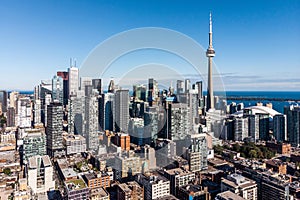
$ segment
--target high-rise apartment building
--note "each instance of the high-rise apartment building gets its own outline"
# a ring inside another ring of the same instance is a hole
[[[7,104],[8,96],[7,91],[3,90],[0,90],[0,102],[2,106],[2,112],[7,112]]]
[[[44,130],[38,129],[25,129],[25,135],[26,135],[23,139],[23,147],[21,153],[22,159],[22,163],[26,162],[29,158],[33,156],[39,155],[41,156],[46,155],[46,136],[44,132]]]
[[[85,97],[85,121],[84,119],[85,126],[85,130],[84,137],[86,138],[87,144],[87,149],[96,151],[98,149],[99,143],[99,139],[98,134],[99,130],[98,117],[98,100],[96,96],[91,95]]]
[[[282,142],[287,140],[287,120],[286,115],[278,114],[273,117],[273,135],[278,142]]]
[[[284,111],[287,117],[287,132],[288,140],[291,145],[295,147],[298,147],[300,144],[300,107],[298,106],[292,106],[288,107],[285,107]]]
[[[206,134],[190,134],[187,139],[190,144],[189,143],[190,146],[189,147],[185,147],[185,151],[184,158],[186,158],[188,160],[189,164],[189,170],[193,172],[196,172],[204,170],[208,168],[207,161],[207,157],[208,151],[207,147]]]
[[[242,141],[246,138],[248,137],[249,133],[248,122],[248,118],[244,117],[238,117],[234,119],[234,140],[237,141]]]

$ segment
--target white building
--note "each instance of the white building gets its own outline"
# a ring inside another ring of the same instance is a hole
[[[48,155],[44,155],[46,156],[34,156],[29,158],[28,166],[27,171],[28,185],[32,190],[34,194],[40,193],[44,193],[50,190],[55,188],[55,182],[53,179],[53,168],[52,164]]]
[[[231,174],[226,177],[228,178],[222,178],[221,185],[221,190],[222,192],[227,191],[229,190],[238,195],[246,199],[252,200],[256,200],[257,198],[257,185],[255,181],[251,180],[246,178],[241,175],[237,174]]]
[[[144,186],[144,194],[145,200],[150,200],[159,198],[164,197],[170,195],[170,181],[166,178],[156,173],[152,173],[154,174],[139,174],[136,179],[136,181],[140,184]]]
[[[16,124],[21,128],[27,128],[31,127],[31,120],[32,108],[31,101],[29,97],[25,97],[23,98],[19,98],[17,101],[17,115]]]
[[[79,80],[79,69],[75,67],[70,67],[69,69],[68,67],[69,79],[69,96],[75,96],[77,95],[79,84],[78,86]]]

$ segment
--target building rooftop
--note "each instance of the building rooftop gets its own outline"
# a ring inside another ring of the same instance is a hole
[[[35,168],[39,167],[37,166],[38,164],[37,159],[40,158],[41,158],[41,159],[45,168],[46,167],[52,166],[50,159],[48,155],[41,156],[37,155],[38,156],[33,156],[28,159],[29,161],[29,168]]]
[[[65,181],[65,184],[68,191],[79,190],[84,189],[82,188],[86,188],[86,185],[84,181],[80,178],[81,179],[75,179],[67,181]]]
[[[93,172],[93,173],[84,174],[84,177],[88,180],[97,179],[95,178],[107,176],[109,175],[105,172],[101,172],[97,173]]]
[[[166,174],[167,173],[171,175],[180,175],[193,174],[193,172],[186,170],[185,170],[181,168],[173,168],[175,169],[166,170]]]
[[[101,187],[99,188],[95,188],[91,189],[91,195],[99,195],[100,197],[101,198],[109,196],[109,194],[106,190]]]
[[[62,169],[61,169],[64,179],[69,179],[70,178],[77,177],[77,173],[72,169],[74,168],[64,168]]]
[[[155,200],[179,200],[179,199],[172,195],[168,195],[166,196],[160,197]]]
[[[245,200],[245,199],[238,195],[230,191],[227,191],[220,193],[216,196],[215,200]]]

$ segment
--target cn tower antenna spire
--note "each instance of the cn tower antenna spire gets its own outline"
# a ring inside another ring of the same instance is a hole
[[[210,11],[210,21],[209,26],[210,24],[209,32],[212,33],[212,15]]]

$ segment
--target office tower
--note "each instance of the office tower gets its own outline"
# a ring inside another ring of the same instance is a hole
[[[7,113],[7,126],[10,127],[14,127],[15,125],[15,108],[13,107],[9,107]]]
[[[229,107],[230,112],[228,113],[233,114],[237,112],[237,106],[235,102],[231,102],[230,106]]]
[[[98,115],[98,101],[97,97],[93,95],[90,95],[85,97],[85,132],[84,137],[86,138],[87,144],[87,149],[96,151],[98,149],[99,143],[98,130],[99,132]],[[88,89],[88,87],[85,88]]]
[[[26,135],[23,139],[23,147],[21,151],[22,161],[22,163],[27,162],[29,158],[33,156],[39,155],[41,156],[46,155],[46,136],[44,132],[44,130],[38,129],[26,129],[25,132],[26,132],[25,135]]]
[[[24,128],[31,127],[31,120],[32,108],[31,101],[29,97],[25,97],[23,98],[19,98],[17,101],[17,109],[18,107],[17,113],[17,117],[16,119],[17,123],[16,123],[20,128]]]
[[[246,138],[248,137],[249,133],[248,122],[248,118],[243,117],[243,118],[238,117],[234,119],[234,140],[237,141],[242,141]]]
[[[147,107],[147,108],[144,114],[144,135],[145,143],[148,144],[154,143],[155,141],[158,137],[159,128],[158,123],[158,111],[159,107],[155,106],[157,107]]]
[[[85,90],[86,86],[92,86],[92,78],[90,77],[80,77],[80,90]]]
[[[64,99],[63,94],[64,94],[63,89],[63,79],[60,77],[55,75],[52,79],[52,101],[57,101],[61,103],[63,103],[63,97]]]
[[[114,129],[114,117],[113,119],[114,114],[112,113],[114,113],[113,106],[114,108],[115,94],[113,93],[106,93],[101,96],[105,97],[103,99],[103,106],[101,106],[101,109],[104,109],[100,112],[103,112],[104,116],[102,119],[104,120],[103,125],[104,123],[104,130],[108,130],[113,131]]]
[[[232,191],[242,197],[246,199],[249,199],[256,200],[258,195],[257,194],[257,186],[256,182],[241,175],[235,173],[233,174],[227,175],[227,177],[226,178],[222,178],[221,185],[221,191],[223,192],[228,190]]]
[[[7,91],[3,90],[0,90],[0,102],[2,106],[2,112],[7,112],[7,102],[8,96],[7,95]]]
[[[269,114],[264,114],[260,113],[258,114],[259,120],[259,139],[262,140],[268,140],[269,138],[269,116],[270,118]]]
[[[207,102],[206,107],[207,111],[214,108],[214,98],[213,85],[212,68],[213,62],[213,58],[215,55],[215,51],[213,47],[212,40],[212,19],[211,14],[210,12],[210,16],[209,33],[209,46],[207,50],[206,55],[208,58],[208,80],[207,97]]]
[[[273,117],[273,134],[275,138],[278,142],[282,142],[287,140],[287,120],[286,115],[278,114],[274,116]]]
[[[177,80],[176,89],[176,94],[178,102],[184,103],[185,101],[186,103],[186,97],[184,91],[184,81],[181,80]]]
[[[184,82],[181,80],[177,80],[176,89],[176,91],[177,95],[185,93],[184,92]]]
[[[135,144],[140,146],[144,144],[144,119],[140,118],[130,118],[129,122],[129,126],[128,133],[129,133],[131,138],[131,142]]]
[[[92,79],[92,83],[93,89],[97,90],[99,94],[102,94],[102,88],[101,79]]]
[[[85,98],[81,97],[79,97],[71,96],[68,102],[68,106],[69,110],[68,111],[68,132],[69,134],[82,135],[84,134],[84,125],[85,107]]]
[[[58,71],[57,74],[57,76],[61,77],[63,80],[63,104],[66,105],[67,105],[68,101],[69,93],[69,73],[64,71]]]
[[[49,106],[52,101],[52,99],[51,94],[46,94],[44,98],[44,103],[42,107],[44,107],[44,111],[42,108],[42,116],[41,114],[42,124],[43,122],[46,127],[47,127],[47,119],[48,113],[47,115],[48,111],[48,104]]]
[[[146,100],[146,86],[142,85],[134,85],[133,88],[133,96],[135,100],[140,100],[145,102]]]
[[[110,82],[108,88],[108,93],[114,93],[115,91],[115,87],[114,80],[110,80]]]
[[[170,181],[166,178],[159,174],[160,173],[153,173],[145,174],[141,174],[137,175],[136,180],[138,183],[144,187],[145,195],[144,193],[145,200],[149,200],[161,198],[165,197],[169,195],[170,195]]]
[[[200,171],[205,170],[208,168],[207,161],[207,157],[208,151],[207,147],[206,134],[190,134],[187,139],[188,143],[188,147],[184,147],[184,158],[188,160],[189,164],[189,170],[193,172],[197,172]]]
[[[298,147],[300,143],[300,107],[298,106],[292,106],[288,107],[285,107],[284,110],[284,114],[286,114],[287,118],[287,132],[288,140],[291,145],[295,147]]]
[[[129,90],[117,90],[115,94],[114,113],[115,113],[114,118],[115,128],[116,132],[123,132],[127,133],[128,129],[129,117]]]
[[[79,83],[78,85],[79,81],[79,69],[75,67],[70,66],[72,67],[68,68],[69,80],[69,97],[72,96],[76,96],[78,91]]]
[[[28,162],[27,173],[28,185],[32,190],[33,194],[44,193],[48,192],[47,191],[55,189],[55,182],[53,172],[53,167],[50,159],[48,155],[41,156],[37,155],[37,156],[30,157]]]
[[[185,79],[185,85],[184,83],[185,87],[185,93],[188,93],[191,88],[191,84],[190,79]]]
[[[12,91],[14,92],[10,92],[9,96],[9,100],[10,102],[9,107],[11,107],[15,108],[15,112],[17,108],[17,100],[19,93],[20,92]]]
[[[255,143],[258,139],[259,141],[259,128],[260,130],[259,123],[259,116],[257,115],[250,115],[246,116],[248,117],[248,124],[249,132],[249,136],[254,139]]]
[[[47,154],[52,157],[55,157],[60,155],[64,155],[63,140],[62,136],[63,128],[63,106],[61,103],[53,102],[47,106],[47,125],[46,129],[47,147]]]
[[[148,81],[148,98],[149,106],[152,106],[154,98],[154,80],[153,78],[149,78]]]

